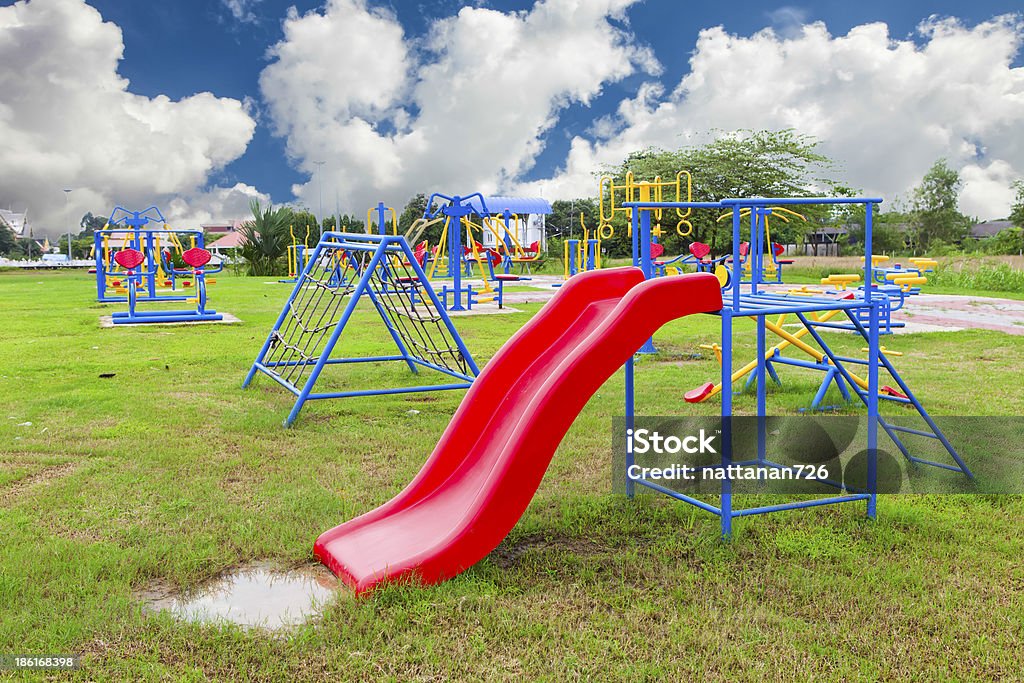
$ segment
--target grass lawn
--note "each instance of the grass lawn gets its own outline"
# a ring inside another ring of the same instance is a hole
[[[0,536],[0,653],[82,653],[85,666],[70,677],[95,680],[242,678],[272,680],[697,678],[727,680],[1020,679],[1024,655],[1024,501],[1018,496],[884,496],[875,522],[865,519],[862,504],[822,508],[737,520],[734,540],[720,541],[717,518],[660,497],[642,496],[631,502],[611,492],[610,437],[612,417],[622,413],[623,379],[619,371],[589,403],[561,445],[531,507],[501,546],[484,561],[447,583],[432,588],[388,587],[359,602],[342,596],[311,623],[284,633],[185,623],[143,612],[132,593],[157,580],[186,590],[251,560],[266,559],[286,567],[308,564],[317,534],[389,499],[414,476],[458,405],[462,392],[310,402],[290,431],[281,427],[292,396],[263,376],[247,391],[239,385],[287,296],[288,287],[257,278],[222,277],[211,289],[211,307],[239,316],[242,324],[99,329],[98,316],[116,307],[96,305],[93,281],[84,273],[1,272],[0,277]],[[897,366],[935,415],[1020,415],[1024,409],[1024,338],[988,331],[901,335],[885,343],[906,353]],[[716,376],[717,363],[697,346],[718,340],[718,318],[701,316],[671,323],[656,337],[662,355],[641,360],[637,374],[638,411],[644,415],[715,414],[719,403],[685,405],[682,393]],[[459,318],[456,323],[481,366],[540,305],[516,304],[525,313]],[[325,387],[399,386],[408,380],[403,368],[356,365],[333,369]],[[787,414],[810,402],[815,380],[790,369],[785,386],[771,396],[776,413]],[[358,324],[342,338],[356,354],[386,350],[381,329]],[[753,334],[739,340],[737,359],[753,357]],[[860,344],[845,338],[835,342],[844,352],[857,353]],[[737,410],[752,412],[753,397],[741,397]],[[376,316],[361,309],[355,323],[372,323]]]

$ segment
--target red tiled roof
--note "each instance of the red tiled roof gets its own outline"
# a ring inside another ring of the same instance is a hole
[[[235,231],[227,234],[208,245],[207,248],[236,248],[242,246],[246,240],[243,232],[239,231]]]

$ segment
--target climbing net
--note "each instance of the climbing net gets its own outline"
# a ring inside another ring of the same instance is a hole
[[[475,371],[446,316],[438,310],[426,288],[430,286],[412,264],[412,254],[407,246],[390,238],[377,243],[365,241],[356,243],[326,236],[313,254],[285,308],[283,319],[272,333],[266,352],[258,362],[286,384],[298,388],[307,380],[309,371],[324,353],[330,356],[333,332],[347,315],[348,306],[353,296],[369,298],[394,339],[412,362],[460,376],[473,376]]]

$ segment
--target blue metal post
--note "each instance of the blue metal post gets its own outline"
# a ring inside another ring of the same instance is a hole
[[[870,495],[867,504],[867,517],[875,519],[877,510],[877,453],[879,402],[878,372],[879,368],[879,313],[877,300],[874,296],[872,287],[867,286],[864,291],[865,302],[870,306],[869,321],[868,386],[868,449],[867,490]],[[869,201],[865,205],[865,281],[869,286],[872,276],[872,254],[873,204]]]
[[[377,268],[386,249],[386,242],[381,242],[367,266],[355,288],[349,300],[341,317],[335,326],[328,341],[324,346],[315,364],[309,374],[285,422],[285,426],[291,426],[309,395],[349,319],[352,315],[373,271]]]
[[[243,389],[248,387],[257,371],[257,363],[263,363],[270,346],[275,335],[287,318],[289,313],[289,306],[298,295],[304,285],[305,277],[309,264],[318,262],[323,248],[322,236],[321,240],[314,249],[305,269],[299,273],[292,291],[287,301],[288,303],[282,310],[261,348],[242,385]]]
[[[625,365],[625,427],[627,435],[634,426],[635,404],[634,381],[634,356],[631,355]],[[627,448],[625,455],[625,472],[626,476],[625,487],[627,498],[633,498],[635,494],[635,483],[629,475],[630,469],[634,462],[633,453]]]
[[[721,406],[722,440],[721,466],[725,468],[732,464],[732,427],[731,420],[733,412],[732,351],[732,340],[733,326],[732,311],[726,307],[721,310],[722,361],[721,366]],[[720,508],[721,524],[721,536],[726,539],[730,538],[732,533],[732,491],[731,482],[727,477],[722,480]]]

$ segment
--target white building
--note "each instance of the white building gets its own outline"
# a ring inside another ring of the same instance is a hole
[[[23,238],[28,236],[27,211],[22,213],[16,213],[12,210],[0,209],[0,225],[13,231],[16,237]]]

